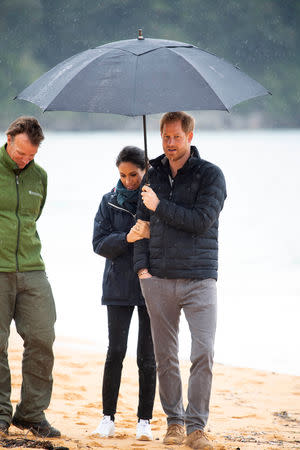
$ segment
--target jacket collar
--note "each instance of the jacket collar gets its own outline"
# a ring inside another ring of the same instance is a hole
[[[111,191],[111,195],[109,199],[109,202],[118,206],[119,206],[117,200],[116,187],[114,187]]]
[[[130,214],[134,217],[135,217],[135,214],[134,214],[123,206],[122,206],[118,203],[117,198],[116,188],[114,187],[111,191],[110,196],[108,202],[111,206],[115,206],[118,209],[126,212]]]
[[[6,150],[7,144],[6,144],[2,146],[0,150],[0,159],[6,168],[13,171],[17,169],[18,169],[18,165],[11,159]]]
[[[187,169],[191,168],[198,164],[201,159],[198,149],[194,146],[192,144],[191,149],[191,154],[189,158],[184,165],[184,166],[178,170],[183,172]],[[169,172],[169,162],[165,154],[163,154],[158,157],[152,160],[150,160],[150,164],[154,169],[158,169],[161,168],[164,170],[168,170]]]

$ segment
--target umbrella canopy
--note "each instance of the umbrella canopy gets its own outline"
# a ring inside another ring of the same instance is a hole
[[[267,90],[236,67],[217,57],[192,45],[180,42],[156,39],[145,39],[141,36],[137,39],[118,41],[100,46],[75,55],[59,64],[46,73],[19,94],[16,98],[26,100],[37,105],[44,111],[54,110],[109,113],[134,116],[181,110],[228,110],[237,104],[248,99],[268,94]]]
[[[110,113],[131,116],[143,116],[145,159],[147,161],[146,115],[170,111],[187,110],[223,110],[227,111],[235,105],[246,100],[269,93],[264,87],[234,66],[212,54],[192,45],[175,41],[155,39],[144,39],[140,29],[138,39],[117,41],[84,51],[62,62],[43,75],[14,98],[36,103],[43,111],[66,111]],[[146,169],[146,183],[148,178]]]

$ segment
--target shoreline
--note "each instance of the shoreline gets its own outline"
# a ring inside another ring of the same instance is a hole
[[[125,358],[116,419],[116,433],[114,437],[106,439],[90,435],[102,418],[101,403],[101,384],[105,355],[92,349],[87,351],[87,342],[73,338],[57,337],[55,348],[54,384],[51,404],[46,413],[48,421],[62,432],[62,438],[50,440],[53,446],[64,446],[71,450],[100,448],[109,449],[173,449],[189,450],[186,446],[165,446],[162,442],[166,429],[166,420],[159,401],[158,390],[156,394],[153,418],[151,422],[154,440],[149,442],[135,440],[137,403],[138,399],[137,368],[134,358],[130,357]],[[215,363],[209,422],[206,428],[207,433],[214,443],[214,449],[247,450],[258,449],[262,450],[300,449],[300,377],[253,369],[233,367]],[[12,379],[12,402],[14,407],[19,399],[21,380],[22,341],[12,328],[9,349],[9,357]],[[38,440],[29,432],[19,430],[11,425],[8,439],[24,438]],[[189,361],[181,361],[184,401],[185,405],[189,368]]]

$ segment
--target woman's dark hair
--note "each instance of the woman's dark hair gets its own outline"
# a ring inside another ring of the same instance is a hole
[[[146,165],[145,162],[145,155],[144,151],[137,147],[133,146],[125,146],[121,151],[118,156],[116,160],[116,165],[118,168],[120,164],[124,162],[129,162],[135,165],[141,169],[141,170],[145,170]]]

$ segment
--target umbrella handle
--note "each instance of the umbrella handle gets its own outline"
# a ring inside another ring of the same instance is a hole
[[[151,185],[149,184],[148,171],[148,155],[147,144],[147,140],[146,121],[146,117],[147,116],[143,115],[143,125],[144,139],[144,143],[145,161],[145,184],[147,185]]]

